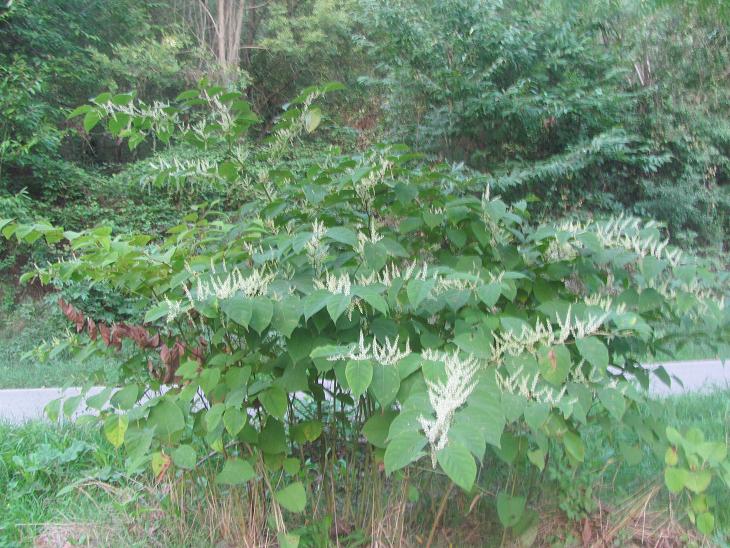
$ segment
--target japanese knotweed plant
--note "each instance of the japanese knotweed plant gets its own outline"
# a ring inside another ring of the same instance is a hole
[[[44,282],[106,283],[138,309],[138,321],[107,324],[64,301],[61,308],[76,328],[70,340],[85,354],[119,352],[122,385],[89,399],[110,442],[126,450],[132,469],[151,464],[157,475],[171,468],[192,469],[212,453],[222,456],[218,483],[231,484],[263,483],[273,502],[291,511],[303,512],[312,478],[295,473],[292,459],[325,459],[364,438],[388,476],[422,459],[470,492],[486,454],[519,440],[519,457],[542,469],[549,451],[559,451],[576,467],[585,457],[581,432],[589,426],[603,428],[609,439],[627,430],[662,456],[668,447],[665,427],[643,405],[650,374],[670,382],[663,369],[646,370],[639,361],[684,339],[729,340],[730,315],[724,304],[728,273],[716,273],[666,243],[658,226],[625,217],[606,221],[533,224],[525,201],[509,205],[483,187],[454,177],[449,166],[425,164],[402,146],[380,146],[359,154],[330,156],[290,171],[276,163],[304,134],[319,125],[322,115],[312,102],[328,88],[316,88],[294,101],[258,153],[272,156],[272,170],[247,177],[240,209],[224,212],[201,208],[185,214],[165,235],[115,234],[104,226],[77,233],[43,223],[23,224],[9,219],[0,221],[3,236],[31,243],[42,237],[67,251],[66,259],[28,273]],[[215,165],[198,164],[225,183],[236,184],[247,170],[236,153],[255,117],[241,95],[205,85],[181,95],[177,104],[147,108],[127,96],[102,96],[79,110],[89,128],[103,120],[110,132],[135,144],[152,135],[164,141],[183,140],[202,149],[222,142],[227,151]],[[517,525],[525,503],[503,494],[497,504],[507,526]],[[71,413],[78,401],[65,402],[63,411]]]

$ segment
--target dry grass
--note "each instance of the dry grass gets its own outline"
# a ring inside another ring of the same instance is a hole
[[[69,546],[137,546],[166,547],[170,546],[260,547],[278,547],[277,534],[291,531],[304,523],[315,523],[328,515],[336,516],[323,534],[335,546],[347,545],[342,539],[358,529],[364,533],[362,545],[383,548],[427,546],[442,547],[496,546],[501,542],[501,528],[489,517],[493,512],[491,496],[468,497],[458,490],[416,504],[408,500],[409,480],[423,488],[424,478],[406,478],[399,482],[389,482],[378,472],[367,477],[369,504],[352,508],[345,504],[341,494],[336,497],[325,482],[319,483],[311,499],[311,509],[305,516],[285,514],[266,493],[272,487],[260,482],[243,487],[223,488],[215,485],[213,472],[207,475],[168,477],[158,484],[121,488],[96,480],[78,483],[75,492],[92,501],[102,492],[113,504],[97,508],[101,521],[70,520],[44,524],[32,545],[40,548],[65,548]],[[669,509],[658,510],[663,504],[656,499],[662,489],[660,483],[652,483],[615,505],[597,504],[598,510],[579,523],[570,522],[551,499],[538,508],[541,518],[535,546],[579,546],[595,548],[614,546],[640,546],[660,548],[707,544],[705,539],[680,525]],[[464,519],[442,519],[429,535],[435,513],[443,503],[452,516],[457,515]],[[431,490],[441,495],[440,483],[435,483]]]
[[[539,510],[543,517],[540,521],[540,525],[538,546],[551,546],[556,539],[562,539],[565,545],[580,546],[587,548],[600,548],[618,546],[664,548],[673,548],[683,546],[703,546],[709,542],[697,533],[682,526],[667,508],[656,509],[663,505],[655,504],[655,499],[662,489],[659,483],[651,483],[640,491],[633,494],[618,504],[613,506],[597,501],[598,510],[594,514],[578,523],[571,523],[558,508],[543,508]]]

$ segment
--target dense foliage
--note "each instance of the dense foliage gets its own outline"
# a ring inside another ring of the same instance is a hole
[[[484,172],[494,187],[517,197],[533,192],[544,200],[544,212],[551,216],[586,207],[617,213],[627,210],[666,221],[674,237],[687,243],[722,245],[728,226],[728,123],[723,113],[727,108],[727,22],[710,6],[705,12],[640,2],[471,2],[459,0],[424,2],[364,2],[364,19],[373,23],[367,44],[376,62],[372,77],[364,80],[382,91],[387,132],[447,159],[462,161]]]
[[[0,269],[58,292],[60,309],[72,327],[66,337],[44,343],[35,354],[118,362],[89,380],[109,387],[86,400],[109,443],[123,450],[129,473],[151,468],[158,479],[193,476],[201,463],[215,470],[218,487],[236,486],[268,511],[256,541],[297,545],[293,524],[316,526],[300,514],[322,496],[335,523],[354,506],[337,499],[340,473],[355,479],[348,495],[359,501],[382,498],[381,481],[414,498],[409,480],[418,467],[436,470],[465,493],[493,494],[506,539],[528,546],[538,531],[530,488],[516,478],[538,470],[571,493],[559,505],[571,520],[591,514],[593,469],[585,469],[585,440],[599,429],[627,466],[651,451],[666,462],[664,485],[702,535],[714,533],[719,500],[711,493],[730,486],[726,443],[668,425],[645,391],[651,379],[672,382],[663,368],[647,369],[640,363],[688,344],[729,344],[728,274],[721,266],[729,220],[728,13],[722,2],[555,1],[382,0],[271,2],[161,0],[153,3],[16,0],[0,12]],[[498,460],[511,466],[509,479],[486,485],[484,469]],[[73,415],[82,396],[51,404],[49,415]],[[310,87],[282,106],[303,85],[338,78],[348,83]],[[372,524],[385,516],[362,504]]]
[[[111,444],[125,447],[130,471],[150,464],[160,478],[171,468],[193,469],[209,450],[222,457],[217,483],[264,489],[281,542],[292,542],[280,509],[301,513],[307,506],[307,493],[319,489],[334,456],[353,446],[350,465],[381,463],[389,476],[425,457],[467,493],[473,489],[486,453],[543,468],[549,454],[579,468],[586,452],[580,432],[600,426],[609,439],[629,433],[636,445],[623,447],[626,460],[645,446],[667,458],[667,484],[672,491],[687,490],[692,518],[704,534],[712,533],[714,502],[704,494],[712,481],[730,484],[730,464],[724,443],[705,442],[699,432],[679,433],[656,421],[642,391],[652,374],[669,383],[664,370],[647,371],[638,362],[644,357],[687,340],[728,341],[730,318],[726,307],[727,273],[716,274],[663,239],[657,226],[628,217],[586,222],[575,219],[535,224],[524,201],[508,205],[478,179],[472,180],[444,165],[423,163],[404,147],[378,146],[356,155],[329,154],[324,161],[305,161],[298,170],[273,169],[248,177],[239,145],[257,118],[242,95],[205,84],[180,95],[175,106],[153,108],[127,95],[103,94],[75,112],[89,129],[103,121],[110,132],[136,145],[149,137],[227,152],[198,169],[199,175],[238,186],[245,198],[233,212],[203,207],[189,213],[161,239],[150,233],[115,234],[109,226],[74,232],[42,223],[1,222],[3,236],[30,243],[40,238],[74,252],[67,259],[27,274],[44,282],[104,284],[126,300],[126,320],[109,321],[62,299],[60,306],[77,331],[63,346],[80,346],[85,357],[112,351],[120,356],[121,385],[90,398]],[[265,143],[253,152],[276,163],[302,135],[315,131],[323,116],[315,101],[338,85],[310,88],[291,103]],[[496,499],[501,522],[518,539],[534,534],[537,516],[525,506],[524,494],[503,490]],[[319,462],[320,474],[300,471],[304,459]],[[63,413],[72,414],[81,398],[64,401]],[[49,409],[52,416],[62,411],[59,401]]]

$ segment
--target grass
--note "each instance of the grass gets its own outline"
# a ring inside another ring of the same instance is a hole
[[[660,422],[674,427],[682,432],[697,426],[709,441],[718,441],[730,445],[730,389],[719,390],[671,396],[652,402],[660,412]],[[636,500],[640,494],[650,495],[651,508],[665,510],[670,507],[670,500],[663,482],[664,457],[645,449],[638,464],[633,466],[617,465],[607,467],[597,493],[598,497],[619,508],[628,501]],[[719,478],[713,478],[709,493],[719,501],[715,511],[716,527],[714,543],[719,546],[727,546],[730,541],[730,505],[721,503],[728,497],[728,488],[723,485]],[[597,468],[605,466],[606,462],[615,457],[615,448],[608,447],[602,438],[595,436],[586,440],[587,450],[593,460],[593,465]],[[672,499],[673,513],[669,517],[686,521],[683,500]]]
[[[111,495],[103,490],[62,492],[64,488],[84,478],[109,479],[122,465],[121,459],[109,445],[103,442],[98,432],[73,426],[58,427],[38,422],[15,427],[0,423],[0,547],[26,546],[45,539],[50,547],[56,545],[52,540],[64,523],[68,540],[81,541],[89,538],[89,528],[84,525],[90,523],[101,532],[104,528],[121,534],[119,523],[120,509]]]
[[[54,337],[62,337],[68,328],[68,324],[62,316],[55,302],[39,301],[27,301],[11,308],[7,306],[0,317],[0,388],[21,388],[54,387],[80,385],[92,381],[102,370],[114,368],[114,364],[110,361],[95,357],[81,363],[74,359],[65,351],[41,361],[38,356],[28,355],[43,343],[52,341]]]
[[[156,483],[149,473],[127,474],[122,455],[111,447],[97,430],[70,425],[58,426],[37,422],[16,426],[0,424],[0,548],[30,545],[183,546],[275,545],[275,537],[266,519],[269,508],[262,493],[247,496],[240,490],[219,488],[211,481],[213,472],[204,468],[198,477],[176,475]],[[495,493],[509,487],[514,468],[490,456],[482,468],[478,489],[469,496],[455,489],[444,499],[448,483],[426,465],[411,467],[405,480],[386,480],[381,472],[347,478],[346,470],[337,478],[337,519],[328,521],[327,495],[321,488],[310,495],[306,527],[297,530],[303,535],[301,546],[322,546],[330,542],[331,531],[337,526],[342,546],[359,546],[373,536],[413,546],[424,545],[441,502],[446,502],[434,545],[475,546],[498,545],[502,535],[495,509]],[[627,545],[642,535],[666,535],[689,542],[693,537],[680,500],[672,499],[676,514],[668,516],[669,499],[662,487],[663,459],[646,452],[635,467],[617,464],[616,449],[599,436],[588,434],[585,467],[578,473],[567,470],[558,463],[549,463],[542,475],[532,466],[519,471],[519,492],[531,491],[530,506],[540,514],[539,546],[580,546],[587,529],[594,536],[612,531],[613,542]],[[681,430],[700,425],[708,439],[729,441],[730,433],[730,390],[711,393],[674,396],[661,401],[664,418]],[[714,544],[725,545],[730,537],[730,506],[719,504]],[[377,499],[377,520],[359,522],[355,517]],[[716,479],[710,488],[719,501],[728,498]],[[352,482],[368,490],[369,496],[357,498],[351,494]],[[284,514],[292,529],[304,525],[296,514]],[[312,485],[320,485],[315,464],[306,473]],[[353,500],[356,507],[346,510]]]
[[[715,347],[711,348],[706,345],[692,344],[687,344],[675,352],[671,355],[664,353],[659,353],[655,358],[647,359],[647,363],[659,363],[663,361],[682,361],[705,360],[730,360],[730,344],[720,343]]]

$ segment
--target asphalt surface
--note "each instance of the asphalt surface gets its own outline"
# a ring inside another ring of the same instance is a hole
[[[652,374],[649,391],[657,397],[722,388],[730,388],[730,361],[725,366],[721,361],[707,360],[674,362],[661,364],[673,379],[672,386],[668,387]],[[30,420],[44,419],[44,407],[51,401],[60,397],[68,398],[80,394],[80,388],[69,388],[65,390],[57,388],[39,388],[35,389],[8,389],[0,390],[0,421],[17,424]],[[74,416],[88,412],[81,403]],[[97,393],[103,388],[97,387],[90,389],[88,396]],[[658,363],[649,367],[658,367]]]

